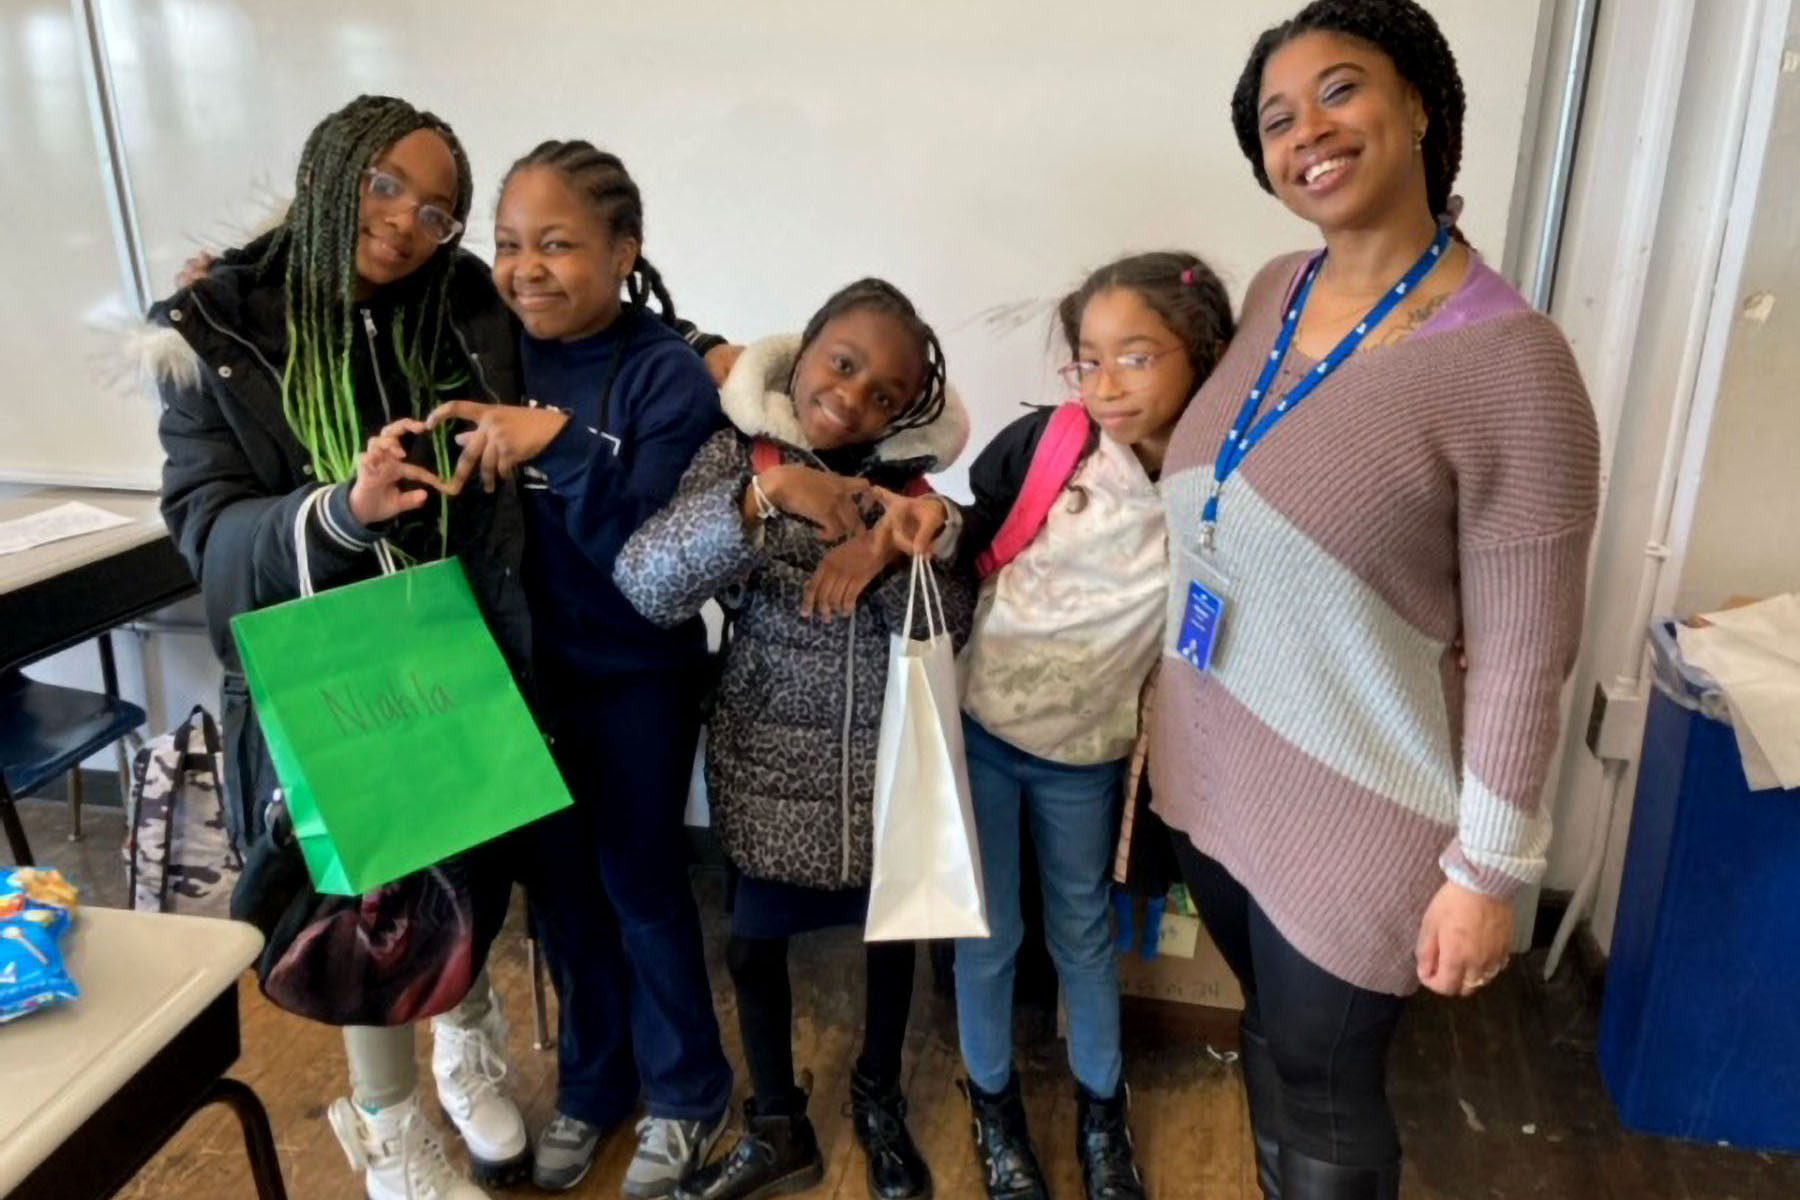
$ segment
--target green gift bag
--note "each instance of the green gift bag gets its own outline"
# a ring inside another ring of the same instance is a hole
[[[384,543],[376,547],[384,575],[313,595],[306,557],[306,524],[322,490],[309,497],[295,519],[302,598],[234,617],[232,630],[298,841],[317,891],[358,896],[571,805],[569,793],[476,603],[459,560],[451,559],[398,571]]]

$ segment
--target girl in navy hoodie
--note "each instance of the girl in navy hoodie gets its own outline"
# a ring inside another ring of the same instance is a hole
[[[673,326],[674,306],[657,272],[642,255],[642,207],[638,188],[618,158],[580,140],[540,144],[508,171],[498,208],[494,284],[523,327],[520,343],[527,407],[454,402],[438,407],[429,423],[464,422],[456,485],[521,476],[528,512],[524,577],[533,623],[533,660],[542,720],[577,805],[528,831],[523,874],[561,1001],[558,1114],[536,1144],[535,1180],[549,1190],[571,1189],[587,1173],[604,1132],[634,1111],[641,1089],[648,1111],[625,1183],[627,1196],[662,1196],[707,1155],[723,1126],[733,1086],[712,1005],[695,903],[688,883],[683,815],[699,725],[706,637],[698,617],[664,628],[641,617],[612,583],[614,557],[640,524],[669,501],[695,452],[723,425],[716,389],[702,361]]]

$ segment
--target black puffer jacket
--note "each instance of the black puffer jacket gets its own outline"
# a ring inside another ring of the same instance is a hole
[[[707,737],[706,775],[714,829],[731,860],[749,876],[835,890],[869,883],[874,779],[891,635],[903,626],[911,571],[904,563],[872,582],[849,621],[802,617],[802,591],[830,548],[803,521],[769,521],[755,539],[745,532],[740,507],[755,438],[777,443],[784,461],[823,466],[805,445],[786,390],[800,339],[784,336],[757,343],[743,353],[720,395],[731,425],[706,443],[684,475],[674,500],[636,532],[617,559],[614,577],[625,597],[650,620],[668,627],[689,619],[716,596],[736,615]],[[951,463],[967,441],[969,420],[953,392],[937,422],[885,440],[866,474],[889,487]],[[947,621],[958,645],[966,638],[972,617],[973,589],[939,570]],[[924,617],[915,612],[914,636],[924,636]]]
[[[283,414],[280,374],[288,352],[281,261],[260,265],[255,252],[230,255],[205,278],[153,307],[140,350],[161,394],[160,438],[165,452],[162,513],[178,547],[199,581],[212,645],[226,668],[222,709],[227,754],[228,818],[240,847],[255,838],[277,781],[261,731],[253,715],[228,623],[234,615],[297,597],[294,520],[302,500],[319,486],[307,453]],[[490,495],[473,488],[450,505],[450,547],[460,556],[500,646],[518,671],[529,661],[529,625],[518,567],[524,539],[522,508],[510,485]],[[520,392],[513,328],[482,261],[459,249],[451,282],[452,367],[469,375],[471,395],[495,402],[517,402]],[[308,527],[310,559],[317,587],[333,586],[376,574],[379,568],[366,544],[375,534],[357,526],[347,511],[347,485],[341,485]],[[388,395],[406,396],[402,381],[385,378]]]

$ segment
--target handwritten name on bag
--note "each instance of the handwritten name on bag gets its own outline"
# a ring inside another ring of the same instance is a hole
[[[344,736],[387,732],[422,719],[452,713],[457,709],[454,697],[442,683],[427,685],[414,670],[406,680],[389,680],[384,687],[378,685],[373,689],[360,689],[353,683],[335,689],[319,688],[320,699]]]

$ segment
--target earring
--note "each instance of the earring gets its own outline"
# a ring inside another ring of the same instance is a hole
[[[1415,150],[1421,152],[1426,135],[1424,130],[1415,131]]]

